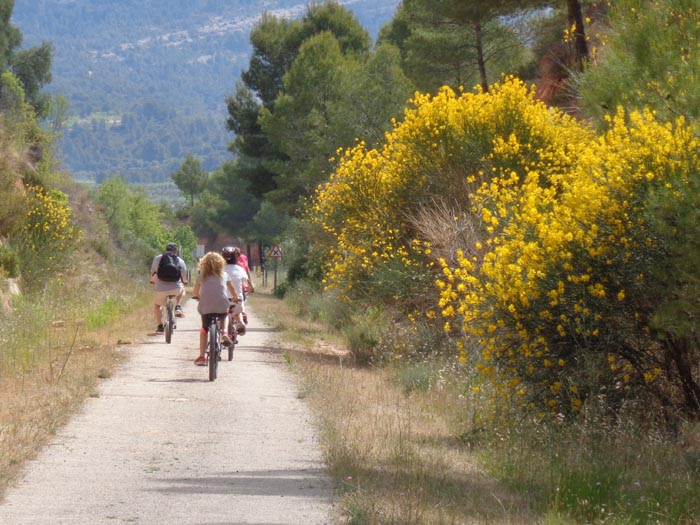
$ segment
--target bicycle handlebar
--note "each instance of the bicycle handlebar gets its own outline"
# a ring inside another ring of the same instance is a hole
[[[236,303],[240,301],[238,300],[234,300],[230,298],[229,299],[230,302],[235,304]],[[201,299],[198,297],[200,296],[192,296],[192,299],[197,300]]]

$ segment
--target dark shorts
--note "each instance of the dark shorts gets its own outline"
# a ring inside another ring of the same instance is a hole
[[[213,314],[205,314],[201,315],[202,324],[202,328],[206,329],[208,328],[212,318],[216,318],[220,320],[224,318],[227,314],[228,313],[215,313]]]

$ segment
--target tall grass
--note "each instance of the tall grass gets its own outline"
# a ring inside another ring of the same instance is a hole
[[[611,421],[602,416],[591,416],[586,419],[558,426],[535,425],[531,422],[511,423],[507,429],[501,428],[500,439],[492,441],[484,448],[482,459],[494,476],[521,492],[528,492],[535,508],[553,515],[566,516],[578,523],[633,524],[696,524],[700,518],[700,441],[697,437],[697,429],[689,428],[680,439],[666,434],[632,419]]]

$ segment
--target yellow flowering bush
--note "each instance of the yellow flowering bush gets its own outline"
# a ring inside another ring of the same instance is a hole
[[[22,272],[24,276],[30,273],[36,276],[42,271],[58,268],[65,264],[66,254],[75,247],[75,243],[81,236],[81,231],[72,223],[72,212],[66,195],[58,190],[47,190],[39,186],[28,186],[27,190],[26,211],[18,235],[22,241],[23,255],[23,265]]]
[[[363,142],[342,153],[335,171],[328,182],[317,189],[308,219],[320,225],[331,240],[327,247],[328,262],[325,280],[327,286],[341,291],[345,296],[378,294],[385,300],[403,300],[410,304],[416,301],[415,295],[434,286],[430,266],[434,256],[432,240],[423,235],[411,214],[424,207],[432,207],[436,201],[450,201],[452,206],[469,210],[471,197],[477,185],[476,178],[487,180],[499,169],[520,169],[533,164],[564,167],[568,164],[568,145],[589,134],[562,114],[550,112],[545,106],[533,104],[533,94],[520,81],[511,78],[499,85],[494,85],[490,94],[456,93],[446,87],[435,96],[417,94],[412,102],[415,108],[406,112],[403,122],[396,124],[380,150],[367,150]]]
[[[327,261],[324,282],[349,300],[359,297],[399,302],[412,320],[417,309],[433,322],[441,313],[443,331],[455,340],[461,361],[472,361],[510,400],[548,413],[578,412],[589,394],[624,396],[640,387],[668,401],[684,396],[692,400],[697,384],[696,370],[684,365],[698,355],[689,333],[674,330],[659,311],[670,291],[663,269],[686,246],[672,243],[679,236],[677,203],[685,200],[687,209],[699,209],[693,184],[699,173],[697,130],[681,120],[662,124],[652,112],[618,113],[608,120],[608,130],[600,136],[587,126],[535,100],[533,93],[518,79],[507,78],[488,92],[456,93],[446,87],[434,97],[417,94],[402,123],[396,123],[381,149],[368,151],[362,143],[341,153],[337,168],[327,183],[318,188],[307,219],[322,228]],[[418,209],[454,210],[454,217],[442,217],[471,231],[446,244],[416,219]],[[687,289],[686,282],[674,282],[678,289]]]
[[[489,183],[483,183],[474,196],[490,234],[477,258],[462,257],[455,268],[443,262],[441,305],[454,305],[465,333],[478,340],[482,370],[507,381],[499,383],[524,403],[557,411],[578,411],[586,393],[655,383],[660,377],[659,370],[670,351],[659,343],[663,331],[651,324],[663,287],[654,285],[660,268],[659,259],[669,239],[651,225],[649,203],[658,190],[682,184],[699,173],[697,132],[680,120],[674,124],[660,124],[650,112],[626,115],[621,111],[610,122],[610,130],[601,138],[579,145],[574,164],[569,171],[532,170],[522,173],[501,170]],[[667,366],[667,378],[679,385],[688,380]],[[683,199],[684,192],[676,191],[674,199]]]

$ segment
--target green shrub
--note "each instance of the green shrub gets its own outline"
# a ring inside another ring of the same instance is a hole
[[[19,257],[13,248],[5,244],[0,244],[0,270],[6,277],[15,278],[19,276],[20,270],[20,264]]]
[[[311,282],[302,280],[292,284],[286,283],[284,291],[285,301],[296,315],[304,317],[313,318],[309,305],[312,299],[320,293],[318,285]]]
[[[89,310],[86,316],[85,321],[87,328],[91,330],[106,326],[115,321],[124,309],[123,301],[115,298],[108,298],[95,307]]]
[[[405,393],[409,393],[414,390],[423,391],[429,390],[433,373],[431,368],[428,363],[423,362],[421,363],[407,363],[397,369],[396,374],[396,380],[402,387]]]
[[[347,341],[348,347],[357,362],[362,364],[373,363],[377,361],[380,357],[381,346],[387,331],[386,321],[383,317],[380,309],[375,307],[355,311],[352,315],[349,322],[343,327],[341,331]]]

